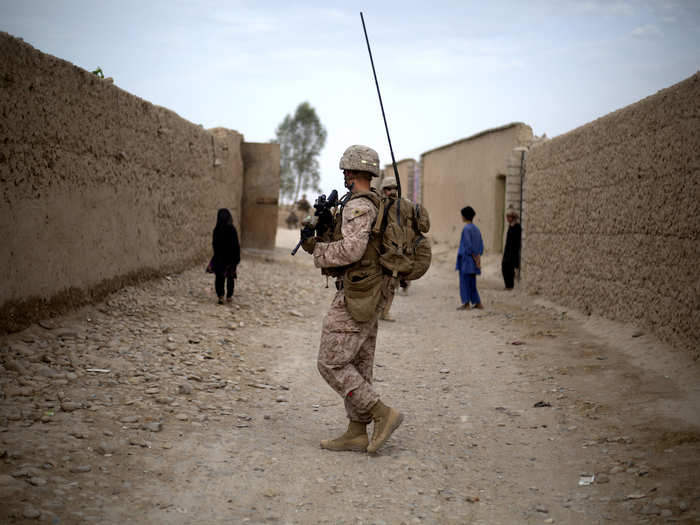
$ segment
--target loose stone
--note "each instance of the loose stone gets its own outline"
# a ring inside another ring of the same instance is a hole
[[[187,395],[191,394],[193,390],[191,385],[187,382],[183,382],[178,385],[178,393],[181,394]]]
[[[143,429],[152,432],[160,432],[162,428],[162,423],[160,422],[148,422],[143,425]]]
[[[113,454],[115,450],[115,448],[113,444],[105,442],[101,442],[100,444],[95,447],[95,452],[102,455]]]
[[[31,485],[39,487],[46,485],[47,481],[45,478],[39,477],[32,477],[27,480]]]

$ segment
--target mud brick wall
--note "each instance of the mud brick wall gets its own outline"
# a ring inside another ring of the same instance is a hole
[[[139,278],[172,272],[204,260],[211,251],[211,235],[218,207],[228,207],[240,226],[243,184],[242,135],[230,130],[207,131],[183,119],[170,110],[149,103],[65,61],[43,53],[5,33],[0,33],[0,236],[3,245],[0,254],[0,330],[11,330],[63,307],[81,304]]]
[[[525,184],[527,205],[524,225],[527,235],[523,250],[523,274],[527,288],[583,311],[634,323],[655,333],[675,346],[690,351],[697,357],[700,352],[700,276],[697,269],[700,258],[700,73],[649,97],[531,149],[528,156]]]
[[[276,230],[278,222],[278,199],[280,184],[280,145],[275,143],[253,143],[243,142],[242,151],[245,172],[241,224],[242,222],[242,233],[241,240],[242,246],[249,249],[274,250],[276,239]]]

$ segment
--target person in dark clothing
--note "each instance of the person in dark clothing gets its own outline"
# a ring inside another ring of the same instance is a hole
[[[237,231],[233,224],[233,218],[228,209],[218,209],[217,218],[217,223],[213,231],[213,249],[214,253],[211,264],[215,277],[215,288],[219,304],[224,304],[224,284],[226,284],[226,301],[231,302],[234,291],[234,280],[237,276],[236,269],[240,261],[240,249]]]
[[[308,214],[311,209],[311,205],[307,199],[306,194],[303,194],[301,198],[296,204],[297,208],[302,214],[302,218],[307,214]]]
[[[293,210],[292,209],[286,219],[286,222],[289,229],[292,229],[297,228],[299,219],[297,215],[295,214]]]
[[[518,222],[518,215],[515,210],[510,209],[506,216],[509,226],[507,231],[506,240],[502,261],[502,273],[504,280],[506,290],[512,290],[514,286],[514,280],[516,269],[519,273],[520,265],[521,237],[522,230],[521,226]]]

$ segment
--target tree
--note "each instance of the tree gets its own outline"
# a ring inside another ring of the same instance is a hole
[[[320,180],[319,163],[317,158],[325,144],[327,133],[313,107],[307,102],[302,102],[296,109],[293,117],[289,113],[276,129],[276,140],[280,145],[281,196],[291,198],[295,203],[298,199],[300,191],[310,189],[320,192]]]

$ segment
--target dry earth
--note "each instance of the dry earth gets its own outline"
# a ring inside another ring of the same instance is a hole
[[[698,364],[636,327],[585,316],[521,292],[502,292],[497,259],[489,259],[479,284],[486,310],[460,312],[453,250],[437,245],[433,268],[404,295],[397,295],[392,312],[398,322],[381,324],[376,361],[376,385],[384,401],[404,411],[406,420],[378,455],[321,451],[318,442],[345,429],[342,402],[316,373],[315,359],[322,317],[332,295],[307,255],[288,256],[295,233],[280,229],[278,250],[272,255],[248,255],[241,264],[234,305],[215,305],[212,278],[198,268],[116,293],[106,301],[0,339],[1,372],[0,427],[0,520],[5,523],[292,523],[373,524],[700,523],[700,377]]]

